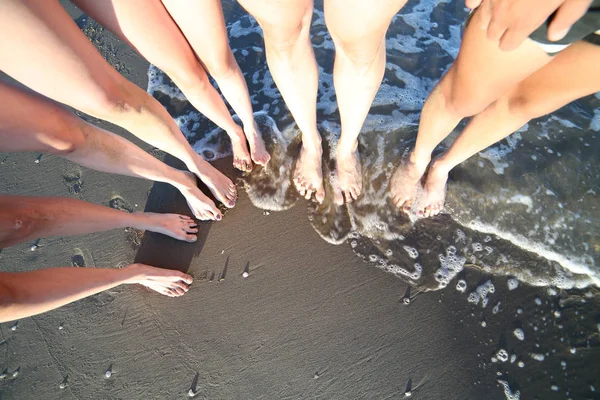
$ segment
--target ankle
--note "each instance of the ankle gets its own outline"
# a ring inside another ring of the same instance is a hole
[[[420,171],[425,171],[431,160],[431,158],[430,154],[417,153],[417,152],[413,150],[410,154],[409,157],[409,162]]]
[[[454,166],[445,158],[445,154],[442,154],[434,159],[431,163],[430,169],[430,173],[437,175],[447,175]]]
[[[358,142],[356,139],[351,141],[344,141],[340,139],[338,143],[337,150],[336,150],[338,157],[341,156],[346,156],[352,154],[357,151],[358,146]]]
[[[306,152],[312,155],[316,155],[321,156],[323,151],[322,148],[322,144],[320,139],[317,141],[313,140],[309,141],[304,141],[303,139],[302,146],[302,151]]]

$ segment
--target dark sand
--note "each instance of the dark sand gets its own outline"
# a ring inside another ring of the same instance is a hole
[[[146,234],[139,249],[133,232],[120,230],[68,238],[44,238],[35,252],[27,242],[0,252],[0,269],[11,272],[71,264],[73,255],[81,254],[89,267],[118,267],[134,261],[189,271],[196,279],[189,293],[176,300],[133,287],[121,287],[42,315],[20,321],[16,330],[10,330],[14,323],[0,324],[0,370],[19,371],[18,377],[0,380],[0,399],[185,399],[193,382],[199,399],[300,398],[347,399],[402,399],[409,381],[416,399],[505,399],[498,377],[521,389],[521,399],[595,399],[590,384],[598,389],[598,333],[594,334],[598,305],[597,298],[582,305],[585,291],[555,294],[522,285],[509,293],[505,278],[493,278],[496,289],[486,309],[467,303],[466,296],[478,283],[491,279],[472,269],[462,275],[470,286],[464,295],[454,290],[454,282],[444,291],[417,294],[408,306],[402,301],[408,286],[403,281],[368,265],[355,255],[347,243],[336,247],[323,241],[309,224],[304,201],[287,211],[266,213],[252,206],[241,188],[238,203],[218,224],[202,224],[199,243],[188,244],[155,234]],[[43,156],[39,165],[34,163],[39,154],[0,154],[0,192],[4,194],[69,196],[107,205],[117,195],[133,210],[187,212],[182,196],[166,185],[87,170],[53,156]],[[88,34],[103,53],[128,78],[145,88],[147,63],[101,29]],[[490,358],[501,347],[525,362],[523,370],[514,363],[493,363]],[[511,332],[522,325],[527,339],[520,343]],[[146,149],[152,149],[121,130],[113,129]],[[528,353],[546,353],[545,361],[534,361]],[[218,166],[228,171],[231,160],[225,159]],[[110,366],[113,373],[109,380],[103,375]],[[82,182],[80,191],[73,190],[73,182]],[[249,278],[241,277],[246,265],[249,269]],[[562,371],[561,360],[568,363],[568,371]],[[550,390],[553,383],[560,387],[558,393]],[[561,318],[551,314],[560,307]],[[537,307],[534,298],[539,297],[543,305]],[[491,309],[500,302],[497,314]]]

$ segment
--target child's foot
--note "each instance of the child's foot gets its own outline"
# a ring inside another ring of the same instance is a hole
[[[227,133],[231,139],[233,154],[233,163],[234,167],[244,172],[249,171],[253,168],[252,160],[248,149],[245,136],[242,128],[236,125],[235,131],[228,131]]]
[[[252,160],[257,164],[264,166],[269,162],[270,156],[265,147],[265,144],[259,130],[257,123],[253,121],[252,128],[244,130],[247,139],[249,143]]]
[[[198,232],[197,223],[191,218],[185,215],[144,212],[142,214],[146,222],[141,228],[147,230],[169,236],[179,240],[190,242],[195,242],[197,239],[196,233]]]
[[[334,201],[338,206],[344,203],[344,197],[346,202],[351,202],[358,199],[358,198],[362,192],[362,184],[361,163],[357,148],[352,151],[345,151],[338,148],[337,157],[337,173],[340,191],[334,195]]]
[[[184,184],[178,185],[176,186],[186,199],[188,205],[196,218],[203,220],[221,220],[222,215],[219,209],[215,206],[214,202],[203,193],[197,186],[196,176],[190,172],[182,171],[185,177]]]
[[[414,158],[412,152],[409,157],[403,160],[394,173],[391,179],[391,183],[390,188],[392,196],[393,202],[398,208],[402,208],[406,212],[410,211],[413,205],[418,185],[427,167],[429,160],[418,160]]]
[[[322,173],[322,150],[319,142],[319,147],[315,149],[310,149],[303,144],[296,165],[293,181],[300,195],[309,200],[314,192],[316,200],[320,203],[323,202],[325,196]]]
[[[425,195],[421,205],[419,206],[418,215],[428,218],[439,214],[443,208],[445,200],[446,189],[446,185],[448,178],[448,171],[438,160],[434,160],[429,169],[424,187],[425,191]]]
[[[143,264],[132,264],[124,268],[132,272],[133,277],[129,280],[125,282],[129,284],[139,284],[144,286],[161,294],[171,297],[178,297],[186,293],[189,289],[189,285],[193,282],[193,278],[189,275],[176,270],[163,269],[150,266]]]
[[[237,194],[236,187],[231,180],[198,155],[196,159],[196,164],[188,167],[191,171],[195,173],[209,189],[215,197],[227,207],[232,208],[235,204]],[[190,169],[195,166],[194,170]]]

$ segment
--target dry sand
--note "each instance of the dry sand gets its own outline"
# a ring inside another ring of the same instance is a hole
[[[351,399],[402,399],[408,383],[412,381],[414,399],[505,399],[497,380],[500,369],[489,362],[493,349],[511,337],[513,314],[493,315],[467,303],[465,297],[454,290],[418,294],[408,306],[402,300],[408,286],[398,278],[373,268],[355,256],[348,244],[333,246],[322,240],[308,222],[305,204],[300,203],[288,211],[267,214],[252,206],[241,188],[238,203],[219,223],[202,225],[198,244],[183,243],[155,234],[146,234],[138,249],[134,233],[122,230],[65,238],[44,238],[35,252],[27,242],[0,252],[0,269],[7,271],[22,271],[45,267],[71,265],[73,255],[82,254],[89,267],[117,267],[135,261],[187,271],[197,278],[188,294],[178,299],[166,298],[138,287],[120,287],[45,314],[20,321],[15,331],[10,323],[0,325],[0,369],[19,370],[17,378],[0,380],[0,399],[184,399],[193,384],[197,398],[215,399],[298,398]],[[167,185],[92,171],[52,156],[43,156],[39,165],[34,162],[39,154],[0,154],[0,193],[27,195],[62,195],[107,205],[117,196],[132,210],[188,212],[182,197]],[[94,43],[126,77],[144,88],[147,63],[104,31],[94,31]],[[532,397],[548,390],[548,374],[538,370],[530,379],[521,377],[520,384]],[[533,303],[540,292],[522,285],[502,307],[514,311],[517,305]],[[152,149],[121,130],[113,129],[146,149]],[[471,271],[469,283],[480,281],[483,277]],[[218,165],[232,174],[227,158]],[[81,182],[81,190],[76,194],[72,183]],[[497,287],[506,287],[505,280],[496,279]],[[585,378],[580,385],[588,384],[592,378]],[[480,327],[485,318],[489,329]],[[241,276],[247,266],[249,277]],[[104,377],[110,367],[111,378]]]

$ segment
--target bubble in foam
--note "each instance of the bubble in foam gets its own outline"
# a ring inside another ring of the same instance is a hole
[[[387,257],[391,257],[393,255],[393,251],[391,249],[387,249],[385,254]]]
[[[415,248],[405,245],[404,244],[403,248],[412,259],[416,259],[418,256],[419,255],[417,250]]]
[[[508,352],[504,349],[500,349],[496,354],[496,357],[499,361],[504,362],[508,361],[509,357],[509,356]]]
[[[491,241],[492,240],[491,236],[487,235],[489,236],[487,236],[484,238],[484,242],[487,243]]]
[[[504,394],[507,400],[520,400],[520,391],[518,390],[513,393],[509,386],[508,382],[507,382],[503,380],[498,380],[498,383],[502,386],[504,390]]]
[[[495,293],[495,288],[491,280],[489,280],[478,287],[474,292],[470,293],[467,300],[471,303],[477,305],[481,301],[483,309],[485,308],[488,302],[488,297],[487,297],[489,293]]]
[[[373,254],[369,255],[369,261],[373,262],[377,262],[379,258],[377,255]]]
[[[519,368],[524,368],[525,364],[523,361],[519,361],[517,364]]]
[[[466,281],[461,279],[461,280],[458,281],[456,285],[456,290],[462,293],[464,293],[467,287],[467,285]]]
[[[559,293],[553,288],[549,287],[547,290],[548,295],[553,296],[555,296]]]
[[[496,313],[500,312],[500,308],[501,302],[499,301],[493,308],[492,310],[493,314],[498,314]]]
[[[511,364],[515,362],[517,357],[515,354],[512,354],[510,358],[510,362]]]
[[[351,243],[350,242],[352,248],[356,248],[357,244],[358,244],[356,240],[352,240]]]
[[[484,249],[486,251],[487,255],[489,255],[493,252],[493,248],[489,246],[485,246]]]
[[[537,305],[540,306],[542,305],[542,300],[538,297],[537,296],[534,300]]]
[[[509,278],[507,282],[508,288],[511,291],[517,289],[519,284],[518,280],[515,278]]]
[[[535,360],[540,362],[545,360],[545,358],[544,354],[536,353],[530,353],[530,357]]]
[[[514,336],[519,340],[522,341],[525,339],[524,331],[522,329],[518,328],[513,331]]]
[[[475,243],[473,243],[472,246],[474,252],[479,252],[483,250],[483,247],[481,243],[477,242]]]
[[[465,240],[466,239],[466,235],[465,234],[462,230],[458,229],[456,230],[457,238],[457,242],[460,242]]]

